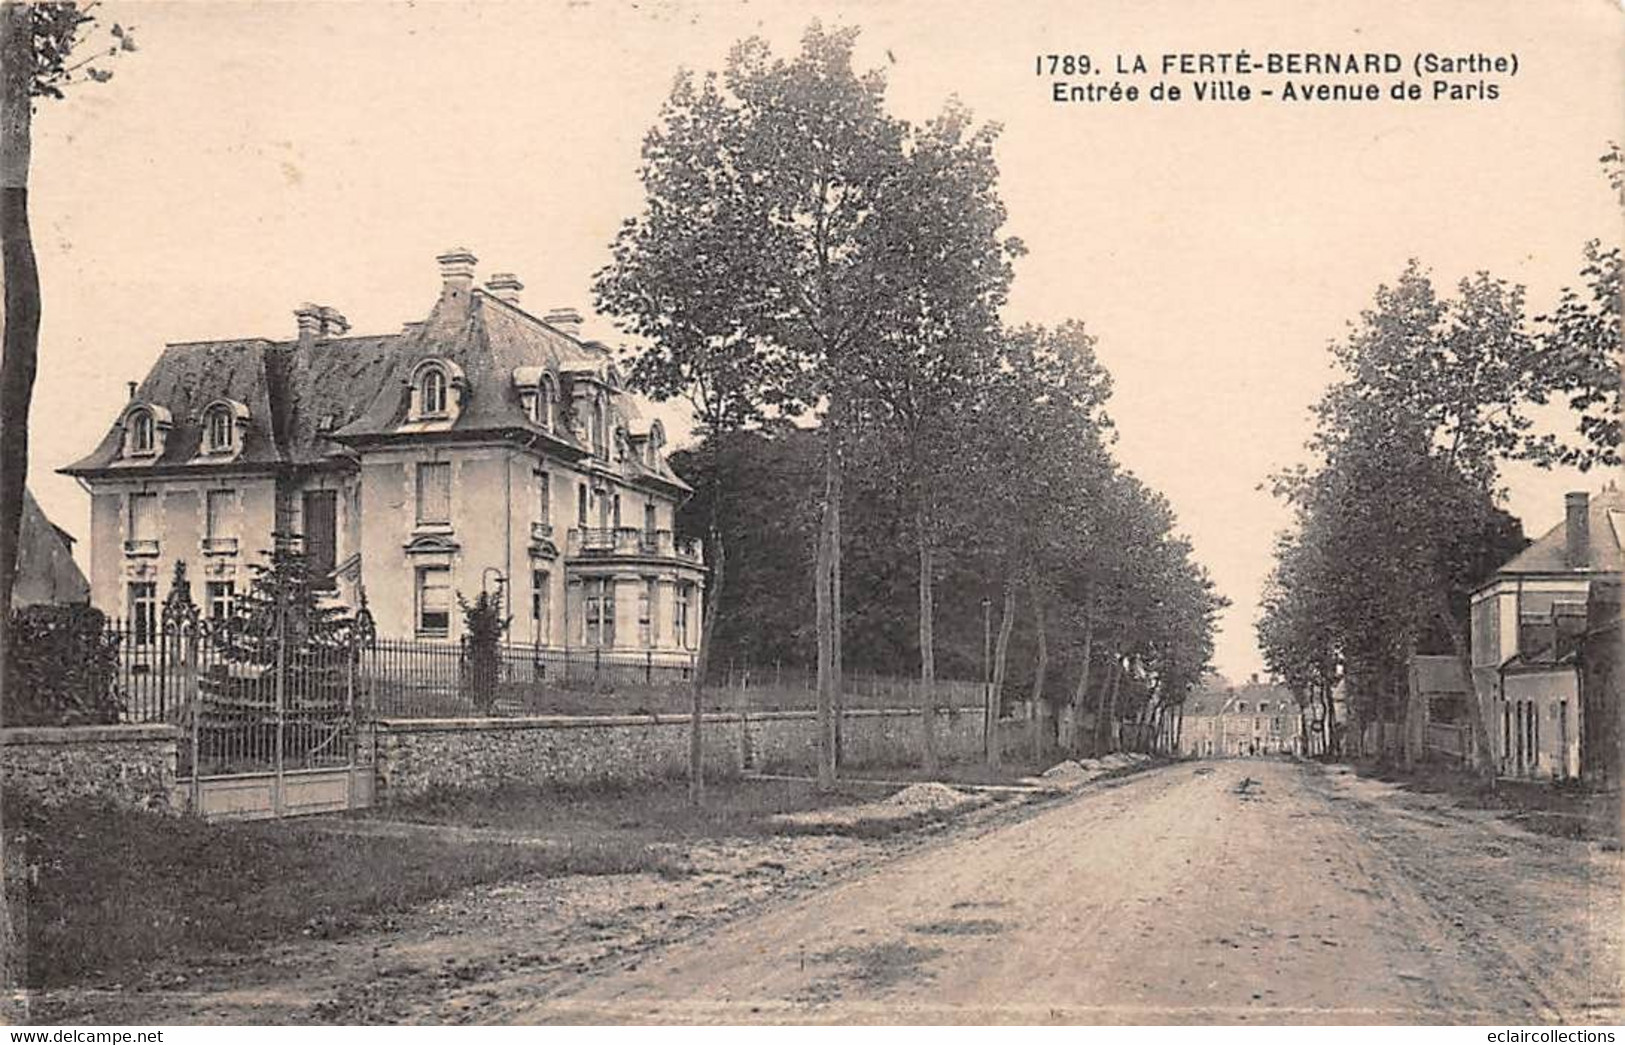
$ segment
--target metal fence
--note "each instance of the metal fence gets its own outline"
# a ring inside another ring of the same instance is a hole
[[[227,640],[206,621],[185,621],[159,627],[123,624],[109,626],[119,649],[113,683],[126,722],[167,722],[183,729],[177,771],[182,778],[229,773],[343,766],[352,758],[359,687],[357,650],[342,645],[294,648],[292,644],[268,643],[248,650]]]
[[[529,715],[678,714],[691,710],[694,654],[651,651],[559,650],[516,644],[501,644],[494,662],[479,670],[462,644],[382,639],[314,649],[263,642],[247,648],[205,620],[110,626],[119,648],[114,684],[125,722],[168,722],[182,728],[180,777],[340,766],[351,760],[359,722],[384,718],[516,717]],[[702,692],[706,710],[750,713],[810,709],[817,706],[816,676],[778,666],[765,669],[735,665],[720,670]],[[852,673],[842,678],[841,705],[847,708],[915,708],[922,703],[918,679]],[[984,688],[976,681],[940,680],[934,687],[938,707],[980,705]]]

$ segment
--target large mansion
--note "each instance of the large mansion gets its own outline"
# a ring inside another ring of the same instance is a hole
[[[691,490],[667,465],[661,422],[642,418],[603,344],[581,339],[579,312],[561,308],[537,317],[520,305],[521,282],[503,273],[475,286],[475,256],[457,249],[439,256],[442,291],[427,317],[387,336],[350,336],[343,315],[311,304],[297,310],[297,339],[250,338],[169,345],[92,453],[62,471],[83,479],[92,494],[91,597],[95,606],[130,623],[138,639],[152,632],[176,562],[184,561],[206,613],[225,613],[279,533],[297,535],[313,571],[334,597],[353,606],[364,596],[382,637],[456,640],[463,625],[457,596],[502,590],[513,641],[554,649],[597,649],[679,654],[696,646],[705,569],[700,546],[675,536],[674,512]]]

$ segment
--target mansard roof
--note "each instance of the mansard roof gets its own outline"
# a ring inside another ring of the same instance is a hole
[[[632,481],[650,481],[684,493],[691,488],[672,472],[663,454],[642,455],[652,423],[644,419],[632,395],[622,389],[611,351],[599,342],[582,340],[479,288],[443,293],[426,319],[396,334],[283,341],[252,338],[169,344],[94,451],[60,471],[78,475],[110,475],[124,471],[219,466],[202,456],[206,407],[222,399],[245,405],[248,417],[240,432],[241,448],[228,459],[236,468],[316,464],[348,453],[342,444],[421,436],[422,426],[402,427],[409,417],[412,373],[425,361],[442,360],[462,372],[461,407],[435,434],[487,435],[526,432],[554,450],[585,458],[591,451],[563,422],[550,431],[532,419],[513,380],[516,369],[551,373],[565,408],[578,384],[586,382],[606,398],[610,433],[626,431],[632,453],[604,465]],[[137,405],[172,419],[158,454],[131,458],[124,453],[125,420]]]
[[[97,447],[82,459],[60,470],[69,474],[92,474],[119,470],[179,467],[197,463],[204,443],[206,407],[220,400],[245,405],[248,416],[241,432],[242,448],[230,461],[236,467],[316,463],[338,450],[325,431],[349,422],[375,393],[397,336],[332,338],[310,344],[254,338],[169,344]],[[167,412],[173,424],[156,458],[129,459],[123,453],[124,420],[138,406]]]

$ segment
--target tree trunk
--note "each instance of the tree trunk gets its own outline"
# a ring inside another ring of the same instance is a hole
[[[0,358],[0,693],[9,692],[11,668],[11,609],[20,542],[20,528],[28,460],[28,424],[37,359],[40,312],[39,282],[28,217],[28,182],[31,159],[31,78],[35,66],[30,8],[22,3],[0,3],[0,250],[3,254],[4,306],[3,354]],[[8,992],[22,979],[10,906],[0,894],[0,991]],[[0,831],[0,879],[12,869],[7,862],[4,831]]]
[[[936,732],[935,667],[934,660],[934,595],[933,554],[929,538],[926,509],[922,505],[916,515],[920,577],[919,582],[919,616],[918,625],[920,650],[921,716],[924,768],[934,774],[938,767]]]
[[[1114,649],[1106,674],[1097,692],[1093,755],[1098,756],[1104,753],[1106,748],[1107,720],[1107,702],[1113,688],[1117,673],[1121,667]]]
[[[1119,739],[1117,733],[1117,711],[1118,701],[1124,669],[1121,658],[1117,658],[1113,675],[1109,704],[1107,711],[1107,740],[1109,751],[1116,752],[1119,747]]]
[[[1040,761],[1044,753],[1044,723],[1043,704],[1048,660],[1046,620],[1042,593],[1035,584],[1031,589],[1034,606],[1034,617],[1037,635],[1037,642],[1034,679],[1030,702],[1030,716],[1032,725],[1031,744],[1031,754],[1034,762]]]
[[[835,445],[835,469],[833,477],[833,496],[830,559],[831,627],[832,717],[832,775],[838,771],[843,759],[844,699],[844,657],[843,653],[844,609],[842,585],[842,511],[844,460],[838,438]]]
[[[1007,582],[1005,586],[1001,621],[995,648],[993,677],[989,692],[988,727],[988,765],[998,767],[1002,761],[999,725],[1001,714],[1002,692],[1006,674],[1007,657],[1014,620],[1016,600],[1014,587]]]
[[[1084,710],[1090,678],[1094,635],[1094,623],[1093,598],[1086,594],[1085,604],[1084,641],[1082,657],[1082,667],[1073,700],[1073,717],[1071,734],[1068,738],[1068,746],[1074,755],[1081,754],[1082,724]]]
[[[725,572],[726,554],[720,526],[717,492],[713,492],[710,525],[705,549],[711,573],[705,592],[705,603],[698,649],[692,681],[689,756],[689,800],[693,806],[702,806],[704,801],[703,728],[704,688],[711,656],[714,632],[719,616]]]
[[[836,522],[834,511],[836,462],[832,442],[826,445],[825,462],[825,495],[815,563],[815,586],[817,653],[818,786],[824,790],[833,789],[835,782],[835,733],[834,716],[835,692],[839,681],[833,677],[834,659],[832,617],[833,533]]]

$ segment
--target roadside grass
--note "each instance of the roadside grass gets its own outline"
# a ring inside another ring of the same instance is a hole
[[[1394,764],[1362,763],[1355,765],[1357,774],[1397,784],[1404,790],[1419,794],[1448,795],[1462,807],[1490,812],[1533,833],[1562,838],[1598,841],[1617,848],[1620,840],[1621,816],[1620,793],[1589,790],[1579,784],[1505,780],[1492,781],[1460,769],[1425,763],[1408,772]]]
[[[703,808],[689,804],[685,780],[677,779],[636,786],[600,786],[552,790],[521,788],[492,791],[442,790],[413,801],[357,815],[416,823],[499,829],[559,839],[612,838],[645,844],[690,842],[702,839],[733,837],[761,837],[788,833],[770,820],[776,814],[805,812],[873,800],[885,796],[897,788],[857,783],[842,783],[832,792],[821,792],[810,781],[742,779],[707,781]]]
[[[8,853],[7,898],[23,927],[25,985],[50,988],[69,984],[128,985],[144,981],[155,959],[204,957],[221,952],[245,952],[288,937],[341,935],[375,923],[380,917],[473,885],[523,878],[614,874],[649,871],[678,873],[671,856],[630,838],[607,835],[572,836],[561,846],[527,847],[415,837],[361,837],[337,834],[300,820],[208,824],[195,819],[126,812],[88,803],[48,808],[10,801],[5,806]]]

